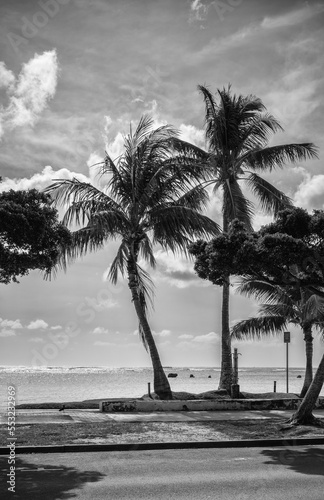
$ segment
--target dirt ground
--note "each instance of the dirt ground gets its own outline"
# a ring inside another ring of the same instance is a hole
[[[85,443],[102,444],[133,443],[172,442],[195,441],[221,441],[226,440],[291,438],[302,437],[324,437],[324,428],[319,428],[307,426],[301,426],[287,430],[283,428],[285,420],[276,417],[269,420],[253,420],[198,422],[138,422],[130,423],[109,421],[96,423],[40,424],[22,424],[16,425],[16,446],[32,445],[87,444]],[[7,425],[0,425],[0,446],[6,446],[8,436]]]

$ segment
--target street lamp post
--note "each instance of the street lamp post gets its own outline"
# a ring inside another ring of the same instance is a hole
[[[291,332],[287,331],[285,332],[284,333],[284,343],[286,343],[286,392],[289,393],[289,359],[288,346],[290,342],[290,333]]]

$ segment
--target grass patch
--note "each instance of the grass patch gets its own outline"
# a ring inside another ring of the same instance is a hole
[[[201,422],[134,422],[130,423],[110,421],[94,423],[89,422],[85,423],[31,424],[20,424],[16,426],[16,435],[17,439],[16,446],[36,445],[52,445],[98,443],[98,444],[160,442],[208,441],[275,438],[324,436],[324,429],[317,429],[313,427],[303,426],[287,430],[281,428],[284,422],[283,418],[275,418],[270,420],[252,420]],[[7,426],[0,425],[0,445],[6,447],[8,435]]]

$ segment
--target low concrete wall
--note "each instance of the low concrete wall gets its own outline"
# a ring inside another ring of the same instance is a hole
[[[168,401],[156,400],[135,400],[123,401],[117,400],[101,401],[99,406],[100,412],[145,412],[178,411],[198,411],[237,410],[241,411],[248,410],[269,410],[280,409],[284,410],[297,408],[301,401],[300,399],[290,399],[271,399],[263,400],[259,399],[221,400],[172,400]],[[317,408],[324,408],[324,398],[322,398]]]

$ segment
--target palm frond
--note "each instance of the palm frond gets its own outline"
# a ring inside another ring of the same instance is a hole
[[[281,191],[276,188],[270,183],[265,180],[255,173],[251,173],[245,180],[250,188],[252,192],[258,199],[261,205],[262,210],[267,213],[274,213],[275,215],[281,210],[288,207],[293,205],[292,200],[286,195]]]
[[[251,318],[241,321],[237,323],[232,327],[231,332],[232,338],[237,340],[256,339],[261,340],[265,336],[277,335],[285,329],[287,328],[287,323],[286,319],[280,316],[271,316],[266,316]]]
[[[253,214],[253,206],[251,202],[245,198],[239,185],[236,180],[231,180],[227,179],[226,182],[222,183],[223,191],[223,211],[226,215],[227,220],[231,221],[237,218],[244,223],[248,230],[252,230],[252,226],[251,221]]]
[[[156,266],[156,262],[153,251],[153,247],[151,242],[147,234],[143,232],[143,236],[140,242],[140,253],[147,262],[149,262],[150,266],[154,269]]]
[[[240,282],[236,288],[236,292],[237,292],[247,297],[255,297],[258,301],[265,300],[270,303],[275,303],[279,300],[283,300],[285,295],[287,296],[287,301],[288,299],[291,303],[291,299],[284,289],[277,285],[274,285],[263,280],[254,279],[249,277],[245,278],[242,278]]]
[[[259,306],[259,315],[270,317],[271,316],[277,317],[275,316],[286,318],[290,321],[294,321],[297,317],[298,313],[297,309],[292,305],[286,303],[282,303],[278,302],[276,303],[266,303]]]
[[[291,163],[293,164],[300,161],[310,159],[314,159],[318,158],[318,149],[311,143],[306,143],[302,144],[296,144],[280,145],[247,152],[241,159],[241,163],[254,170],[266,170],[271,172],[275,168],[282,168],[287,163]]]
[[[312,294],[307,300],[304,305],[304,313],[306,317],[315,319],[317,321],[324,321],[324,299],[318,296],[319,295]]]
[[[187,254],[187,247],[191,240],[201,238],[208,239],[219,234],[220,230],[219,225],[209,218],[188,207],[179,205],[175,202],[158,207],[154,207],[150,212],[149,216],[150,224],[150,228],[153,232],[153,242],[158,243],[164,248],[168,248],[173,252],[181,251]]]
[[[111,280],[113,284],[116,284],[118,279],[118,272],[120,272],[122,276],[124,276],[126,268],[127,263],[127,259],[129,255],[128,249],[125,241],[123,239],[122,242],[118,249],[117,253],[110,267],[108,275],[109,279]]]

